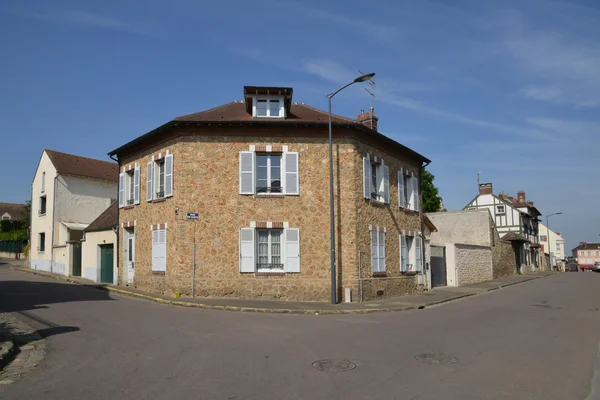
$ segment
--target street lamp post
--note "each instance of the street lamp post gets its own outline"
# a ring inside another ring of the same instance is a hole
[[[335,230],[334,207],[334,195],[333,172],[333,153],[332,130],[332,98],[338,93],[352,84],[366,81],[372,78],[376,73],[368,73],[358,77],[351,82],[343,86],[334,92],[327,95],[326,96],[328,100],[328,118],[329,140],[329,165],[330,187],[330,226],[331,248],[331,303],[336,305],[337,301],[336,287],[335,242]]]
[[[549,257],[550,267],[552,271],[552,259],[551,244],[549,231],[549,219],[551,216],[560,215],[563,213],[561,212],[556,213],[550,214],[546,216],[547,224],[546,223],[547,229],[547,241],[548,245]]]

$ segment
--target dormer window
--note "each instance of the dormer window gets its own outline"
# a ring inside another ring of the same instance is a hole
[[[256,117],[264,117],[277,118],[282,117],[282,102],[279,98],[275,99],[257,98],[255,100]]]

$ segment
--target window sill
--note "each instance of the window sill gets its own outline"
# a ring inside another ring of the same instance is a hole
[[[134,208],[134,205],[126,205],[122,207],[123,210],[132,209]]]
[[[272,194],[257,194],[256,193],[255,198],[284,198],[285,196],[285,194],[276,194],[270,193]]]
[[[387,203],[378,200],[372,199],[370,199],[369,202],[372,205],[378,207],[384,207],[388,205]]]
[[[38,216],[45,216],[46,215],[45,211],[44,213],[38,213]]]
[[[164,276],[165,275],[165,271],[152,271],[152,275]]]
[[[419,211],[407,208],[400,207],[401,210],[407,214],[412,214],[410,215],[418,214],[419,212]]]
[[[383,271],[384,272],[372,272],[372,277],[375,278],[379,278],[388,277],[387,272]]]
[[[407,271],[403,272],[403,275],[406,276],[415,276],[419,274],[419,272],[415,271]]]
[[[285,276],[287,272],[283,271],[268,271],[260,272],[262,271],[258,271],[254,273],[256,277],[270,276]]]
[[[162,197],[164,198],[159,198],[151,200],[150,202],[153,203],[160,203],[166,201],[166,197]]]

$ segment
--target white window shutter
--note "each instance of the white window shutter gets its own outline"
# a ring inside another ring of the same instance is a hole
[[[134,204],[140,204],[140,167],[138,166],[139,167],[135,167],[134,174]]]
[[[153,161],[147,163],[147,201],[152,201],[153,197]]]
[[[405,205],[404,189],[405,183],[405,179],[403,171],[401,168],[398,172],[398,191],[399,207],[405,208]]]
[[[365,199],[371,199],[371,162],[368,153],[367,156],[363,158],[363,195]]]
[[[298,167],[299,163],[299,154],[296,152],[288,152],[284,154],[285,181],[284,192],[287,195],[299,195],[299,171]]]
[[[379,271],[378,254],[378,232],[375,230],[371,230],[370,233],[371,241],[372,267],[372,271],[375,272]]]
[[[160,259],[160,271],[166,272],[166,229],[158,230],[159,234],[159,243],[160,255],[159,253]]]
[[[383,165],[383,199],[386,204],[390,204],[390,198],[389,171],[389,167],[385,165]]]
[[[124,205],[124,173],[120,173],[119,176],[119,192],[118,194],[119,208],[122,208]]]
[[[379,232],[378,244],[379,246],[379,271],[383,272],[386,270],[385,255],[385,237],[386,233],[384,232]]]
[[[165,158],[165,186],[164,184],[165,197],[173,196],[173,154],[168,154]]]
[[[419,211],[419,182],[417,177],[415,176],[414,175],[412,179],[413,183],[413,201],[412,199],[413,205],[413,209],[417,211]]]
[[[240,239],[240,272],[246,273],[247,272],[251,273],[255,272],[255,228],[241,228],[239,233]]]
[[[401,246],[401,272],[406,272],[407,270],[407,247],[406,238],[405,234],[400,236]]]
[[[153,229],[152,234],[152,271],[157,271],[159,270],[158,259],[159,250],[158,235],[158,231]]]
[[[240,151],[239,180],[239,186],[240,194],[254,194],[255,189],[254,188],[255,184],[254,173],[254,153],[249,151]]]
[[[422,246],[421,237],[415,237],[416,253],[415,251],[416,262],[416,266],[415,267],[416,271],[420,272],[422,269],[422,257],[421,250]]]
[[[300,273],[300,236],[299,229],[295,228],[286,228],[285,231],[285,271],[292,273]]]

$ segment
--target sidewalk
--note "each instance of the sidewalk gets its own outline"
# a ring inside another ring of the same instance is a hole
[[[328,303],[306,302],[294,302],[270,300],[219,299],[215,298],[175,298],[171,296],[148,292],[137,289],[107,284],[100,284],[76,277],[66,277],[21,267],[12,266],[14,270],[45,276],[60,280],[65,280],[117,294],[132,296],[161,303],[181,306],[231,311],[300,314],[355,314],[379,312],[387,312],[420,309],[434,305],[444,303],[540,278],[553,275],[554,272],[539,273],[532,275],[517,275],[465,286],[436,288],[430,291],[408,296],[404,296],[356,303],[342,303],[334,305]]]

